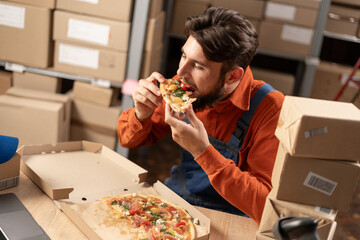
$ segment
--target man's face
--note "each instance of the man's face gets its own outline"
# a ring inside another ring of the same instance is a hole
[[[212,106],[221,100],[224,94],[224,84],[225,76],[221,74],[222,63],[215,62],[208,60],[205,56],[201,47],[195,39],[191,35],[182,48],[182,54],[177,73],[182,81],[187,85],[195,89],[195,91],[190,97],[197,97],[197,101],[193,103],[194,110],[201,110],[208,106]]]

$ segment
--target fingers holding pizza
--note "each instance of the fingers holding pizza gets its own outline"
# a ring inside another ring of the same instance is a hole
[[[165,79],[160,73],[154,72],[149,78],[139,80],[139,81],[132,96],[134,103],[135,107],[135,111],[136,117],[140,120],[145,119],[152,115],[155,109],[162,104],[162,96],[160,91],[157,85],[158,82],[162,83]]]

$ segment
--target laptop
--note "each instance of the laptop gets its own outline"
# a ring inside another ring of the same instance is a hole
[[[37,223],[28,211],[15,194],[11,193],[5,194],[0,194],[0,240],[51,240],[45,232]]]

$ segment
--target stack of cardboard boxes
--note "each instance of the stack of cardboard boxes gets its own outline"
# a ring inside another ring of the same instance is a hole
[[[0,1],[0,35],[2,36],[0,39],[0,59],[5,61],[14,62],[32,67],[45,68],[50,67],[52,60],[52,46],[51,42],[52,16],[52,11],[55,7],[55,0],[44,1],[42,0],[36,0],[32,1],[28,0],[11,0],[9,1]]]
[[[119,1],[115,0],[102,1],[95,5],[85,1],[67,0],[57,1],[56,9],[54,12],[54,21],[53,38],[55,42],[54,69],[68,73],[91,76],[116,82],[122,82],[125,77],[126,63],[130,32],[132,11],[132,0]]]
[[[117,120],[121,112],[121,103],[118,101],[119,89],[113,88],[105,88],[97,86],[85,82],[75,81],[73,88],[71,123],[70,140],[78,141],[79,140],[86,140],[104,144],[106,146],[114,150],[117,138]]]
[[[336,226],[336,215],[338,210],[345,210],[349,207],[360,172],[360,148],[360,139],[357,135],[360,131],[360,111],[353,104],[306,98],[286,96],[283,105],[275,134],[280,142],[273,171],[272,179],[273,189],[267,198],[256,239],[275,239],[272,230],[277,220],[282,217],[309,217],[318,220],[317,233],[321,239],[332,239]]]

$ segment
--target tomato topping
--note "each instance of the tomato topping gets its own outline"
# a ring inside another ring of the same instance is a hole
[[[181,81],[180,87],[182,90],[187,91],[188,89],[188,87],[182,82]]]
[[[143,220],[145,221],[140,222],[139,226],[146,225],[144,226],[149,226],[150,224],[151,223],[147,220]]]
[[[177,227],[184,225],[186,225],[186,223],[182,221],[181,221],[177,223],[176,226]]]
[[[132,209],[134,210],[129,210],[129,214],[132,215],[140,213],[139,212],[139,210],[137,209]]]
[[[171,206],[167,206],[166,209],[170,211],[176,211],[176,209],[175,208]]]

